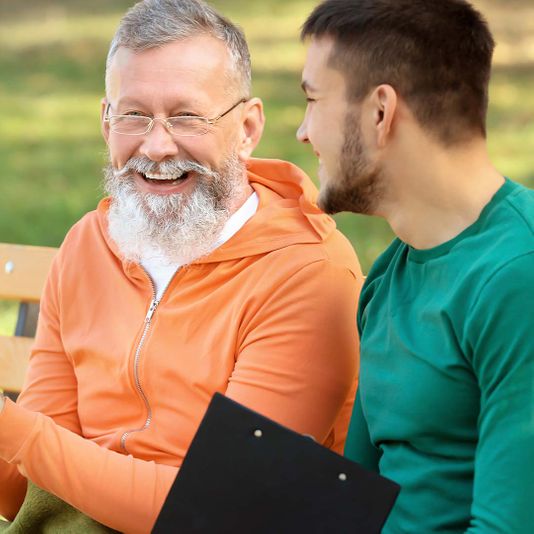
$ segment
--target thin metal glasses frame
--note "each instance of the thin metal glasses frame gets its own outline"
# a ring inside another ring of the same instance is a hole
[[[209,126],[213,126],[222,118],[228,114],[241,104],[247,102],[247,98],[242,98],[228,109],[214,118],[210,118],[199,116],[182,116],[163,118],[158,118],[143,116],[121,115],[110,115],[109,111],[112,104],[108,103],[105,111],[104,122],[110,123],[110,129],[114,132],[120,135],[136,136],[141,135],[145,135],[151,131],[154,125],[155,121],[161,121],[168,131],[174,135],[185,137],[191,137],[205,135],[209,130]],[[131,119],[135,117],[135,120],[143,119],[142,123],[149,119],[146,128],[143,132],[128,133],[115,130],[112,123],[112,119],[117,118]],[[170,121],[174,121],[185,124],[192,119],[203,122],[202,130],[194,133],[186,134],[176,132],[173,125]]]

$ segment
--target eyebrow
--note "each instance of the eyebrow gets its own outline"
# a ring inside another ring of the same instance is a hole
[[[135,107],[142,107],[141,102],[137,101],[135,98],[125,97],[120,97],[116,102],[117,107],[123,106],[130,107],[130,106]]]
[[[134,97],[129,96],[125,96],[118,99],[116,104],[117,108],[122,107],[122,108],[127,107],[141,108],[145,108],[147,105],[138,100]],[[179,100],[175,102],[173,107],[178,108],[184,107],[185,108],[194,108],[193,104],[189,101],[185,100]]]

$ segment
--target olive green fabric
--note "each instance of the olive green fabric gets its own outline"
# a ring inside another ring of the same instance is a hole
[[[118,532],[95,521],[55,496],[41,489],[30,482],[24,502],[15,520],[11,523],[0,521],[0,533],[5,534],[108,534]]]

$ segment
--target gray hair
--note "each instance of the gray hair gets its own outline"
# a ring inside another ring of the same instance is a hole
[[[232,87],[237,89],[243,97],[249,97],[251,89],[251,63],[249,50],[243,31],[201,0],[143,0],[131,7],[121,21],[109,49],[106,65],[106,86],[109,86],[108,79],[111,63],[118,49],[122,47],[137,51],[159,47],[169,43],[204,34],[215,37],[226,44],[232,65],[229,74]]]

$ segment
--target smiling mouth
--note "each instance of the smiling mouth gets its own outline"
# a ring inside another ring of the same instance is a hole
[[[148,173],[146,174],[140,173],[141,176],[147,183],[159,185],[177,185],[182,183],[186,181],[190,176],[191,172],[185,172],[179,175],[173,174],[168,174]]]

